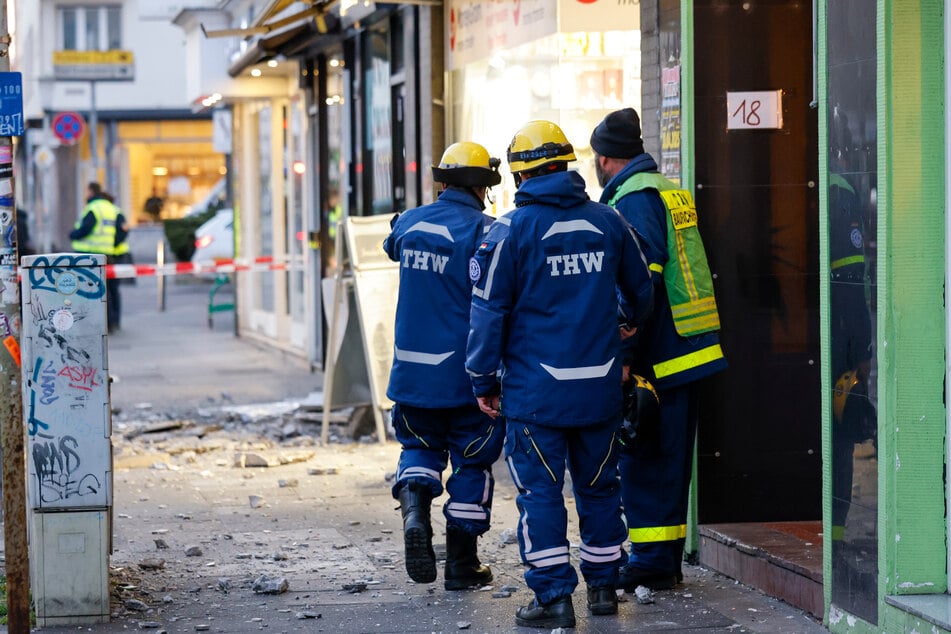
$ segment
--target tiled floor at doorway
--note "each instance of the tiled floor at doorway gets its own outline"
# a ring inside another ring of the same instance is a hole
[[[789,522],[710,524],[700,526],[700,563],[820,617],[823,611],[822,576],[822,523],[817,521]]]

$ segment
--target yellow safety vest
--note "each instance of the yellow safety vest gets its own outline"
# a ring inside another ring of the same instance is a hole
[[[96,253],[108,255],[114,255],[116,251],[115,240],[118,208],[105,199],[95,199],[86,205],[83,215],[77,222],[74,228],[80,228],[82,220],[88,212],[92,212],[96,219],[96,223],[91,233],[80,239],[71,241],[73,251],[88,253]]]
[[[632,192],[652,188],[658,191],[666,207],[668,262],[666,266],[651,264],[651,270],[663,273],[674,324],[678,334],[684,337],[694,336],[720,330],[720,321],[715,299],[712,278],[697,224],[697,212],[690,192],[682,189],[659,173],[640,172],[633,175],[622,184],[608,202],[612,206],[625,195]]]
[[[121,243],[114,245],[114,255],[118,256],[130,253],[130,246],[128,240],[128,234],[126,237]],[[122,211],[116,206],[117,219],[118,219],[118,215]]]

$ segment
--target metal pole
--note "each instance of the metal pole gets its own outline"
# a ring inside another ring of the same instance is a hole
[[[99,166],[98,155],[98,139],[97,134],[98,124],[98,120],[96,98],[96,80],[90,80],[90,94],[91,100],[90,102],[89,125],[91,160],[94,175],[93,180],[100,182],[98,171]]]
[[[3,338],[4,349],[0,351],[0,447],[2,451],[2,484],[5,564],[8,618],[8,631],[14,634],[25,634],[30,631],[29,608],[29,562],[26,520],[25,430],[23,424],[22,389],[19,342],[21,305],[17,275],[18,259],[18,247],[15,240],[0,244],[0,334]],[[0,224],[8,221],[15,237],[16,215],[12,164],[12,138],[4,135],[0,140]],[[11,38],[8,31],[6,0],[0,0],[0,72],[10,72],[9,48]]]
[[[166,300],[166,295],[165,276],[163,274],[157,276],[158,294],[158,312],[165,312]],[[157,243],[156,258],[157,269],[162,269],[164,266],[164,241],[160,241]]]

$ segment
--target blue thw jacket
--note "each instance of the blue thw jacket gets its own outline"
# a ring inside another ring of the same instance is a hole
[[[613,208],[588,200],[583,178],[575,172],[561,172],[530,178],[522,183],[515,196],[517,208],[495,221],[470,264],[470,277],[474,282],[466,365],[477,397],[502,392],[501,411],[506,418],[562,427],[591,425],[619,419],[622,405],[620,343],[617,314],[617,287],[622,291],[632,311],[631,322],[638,325],[652,309],[651,276],[632,230]],[[501,386],[497,383],[496,372],[501,368]]]
[[[627,194],[615,202],[616,209],[634,229],[639,237],[649,264],[654,271],[654,306],[651,315],[636,337],[630,341],[635,344],[626,354],[634,372],[648,379],[658,389],[674,387],[694,381],[724,369],[727,364],[720,347],[718,332],[712,332],[693,337],[682,337],[676,332],[662,272],[663,266],[668,262],[667,210],[656,189],[645,189]],[[633,159],[607,183],[601,196],[602,203],[610,200],[621,185],[634,174],[642,172],[657,172],[657,166],[650,154],[644,153]]]
[[[445,408],[476,404],[464,366],[471,292],[467,271],[468,263],[484,235],[484,228],[493,219],[483,213],[483,205],[474,195],[464,189],[450,188],[440,194],[437,202],[400,213],[383,245],[390,259],[400,263],[399,292],[395,324],[394,358],[386,395],[395,402],[422,408]]]

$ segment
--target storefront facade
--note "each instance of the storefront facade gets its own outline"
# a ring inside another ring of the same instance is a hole
[[[655,0],[640,3],[447,0],[442,7],[380,4],[358,14],[336,13],[327,31],[289,39],[238,69],[234,79],[274,59],[291,68],[270,92],[230,99],[234,123],[231,173],[244,257],[283,253],[302,266],[239,279],[240,329],[322,364],[321,284],[340,267],[337,226],[347,216],[386,214],[430,202],[434,196],[429,167],[448,143],[475,140],[503,159],[513,132],[533,118],[559,122],[575,147],[592,198],[598,198],[588,135],[605,113],[629,105],[641,112],[645,143],[666,174],[694,192],[721,307],[722,342],[731,367],[706,385],[698,445],[690,555],[698,552],[697,526],[713,523],[813,522],[822,534],[822,615],[832,631],[951,631],[948,611],[947,410],[944,400],[948,317],[943,296],[948,261],[945,52],[947,8],[940,2],[850,1],[724,3],[711,0]],[[511,209],[515,186],[508,174],[494,192],[493,213]],[[762,106],[765,98],[780,116],[766,127],[738,104]]]
[[[826,529],[831,538],[825,542],[827,620],[832,631],[949,632],[948,564],[946,355],[948,314],[945,296],[947,273],[947,175],[946,96],[947,4],[935,0],[906,3],[882,0],[872,8],[857,2],[819,2],[821,129],[826,134],[823,173],[827,174],[828,248],[830,267],[828,352],[829,381],[835,380],[837,350],[865,324],[836,332],[836,320],[851,313],[836,295],[834,189],[844,177],[868,212],[864,286],[871,333],[867,363],[871,370],[867,396],[864,421],[871,432],[854,437],[854,421],[836,411],[836,393],[827,394],[823,429],[827,447]],[[859,486],[845,487],[840,480],[851,471]],[[863,447],[878,460],[862,459]]]
[[[760,523],[821,520],[823,617],[832,632],[949,632],[947,479],[948,423],[946,402],[948,310],[944,299],[948,267],[947,71],[948,7],[944,2],[847,1],[736,3],[688,0],[675,7],[658,1],[658,14],[672,18],[683,38],[681,73],[682,174],[684,184],[695,192],[712,267],[716,269],[724,348],[732,367],[709,386],[699,437],[696,485],[699,525],[714,522]],[[735,94],[756,96],[779,110],[780,123],[766,126],[736,125]],[[663,103],[664,95],[644,93],[645,102]]]
[[[189,35],[197,57],[215,57],[208,41],[220,40],[228,78],[208,73],[194,83],[208,110],[224,112],[230,199],[236,211],[236,257],[243,260],[271,257],[287,265],[237,275],[237,319],[239,333],[308,359],[314,369],[323,368],[326,326],[323,291],[341,266],[338,228],[347,216],[389,214],[433,200],[429,169],[433,144],[442,140],[442,70],[441,53],[433,55],[430,48],[442,46],[440,9],[401,3],[335,3],[316,20],[312,8],[284,0],[244,0],[211,9],[186,11],[177,19]]]

